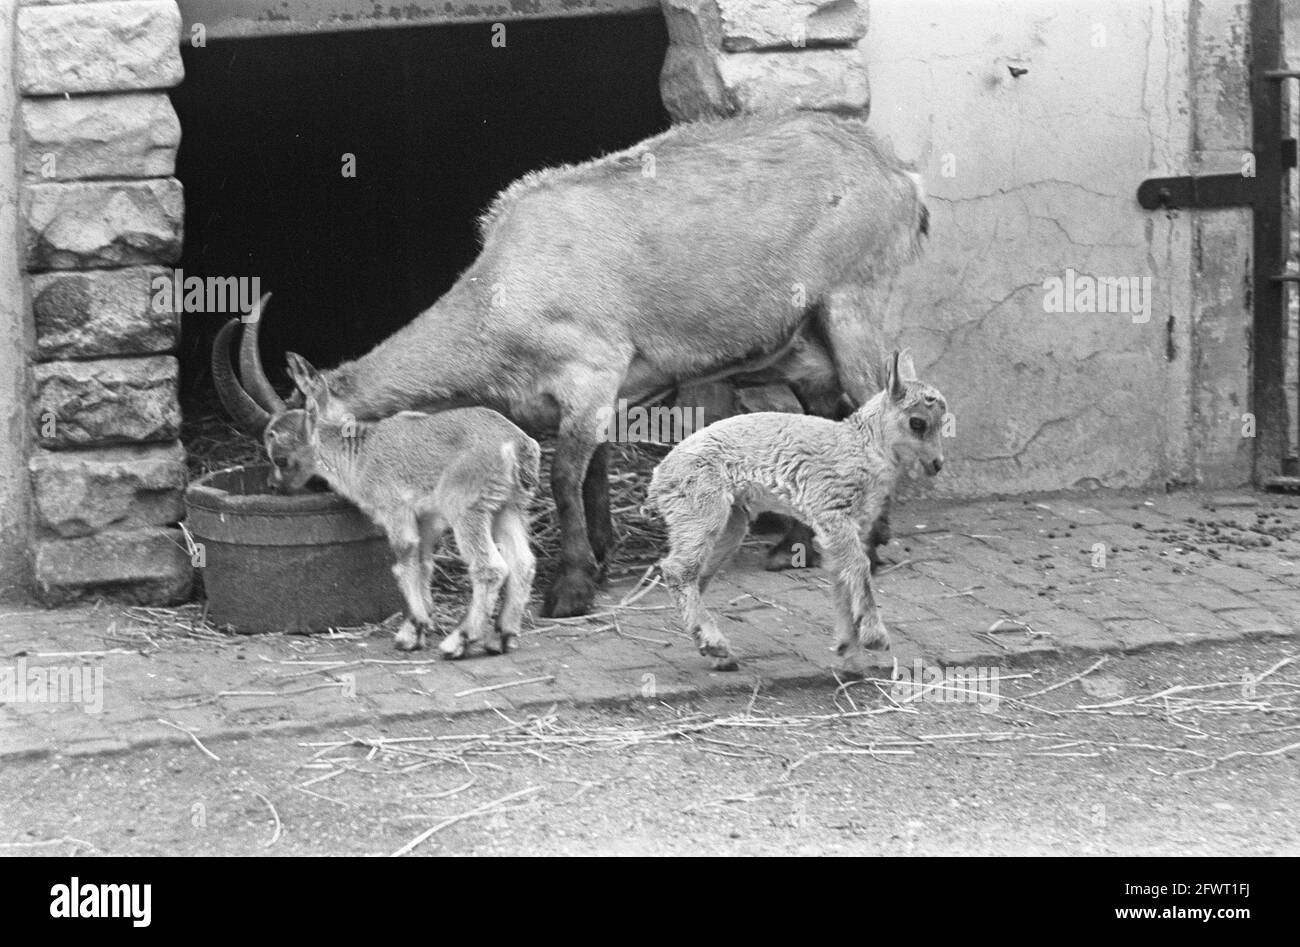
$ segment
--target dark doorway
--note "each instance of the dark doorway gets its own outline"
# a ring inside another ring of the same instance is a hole
[[[360,354],[438,299],[478,251],[475,221],[497,191],[529,170],[582,160],[623,148],[668,127],[669,120],[658,94],[658,76],[668,44],[662,16],[654,14],[508,23],[505,48],[493,47],[491,25],[447,26],[213,42],[205,49],[184,48],[186,80],[172,95],[184,130],[176,173],[186,187],[186,234],[181,266],[186,276],[256,276],[274,296],[262,334],[264,360],[275,383],[283,383],[283,351],[292,348],[323,367]],[[212,415],[215,409],[207,363],[211,339],[228,314],[186,314],[182,323],[182,402],[187,415]],[[355,155],[355,178],[342,175],[345,154]]]

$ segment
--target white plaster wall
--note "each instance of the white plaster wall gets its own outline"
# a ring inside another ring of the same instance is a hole
[[[13,76],[16,0],[0,0],[0,599],[20,595],[27,580],[27,475],[25,461],[28,428],[26,414],[27,384],[27,356],[30,346],[22,274],[19,266],[17,133],[15,119],[17,108]]]
[[[870,27],[862,46],[872,82],[871,124],[926,175],[933,232],[924,259],[898,279],[883,317],[887,333],[913,348],[920,372],[945,390],[956,418],[956,435],[948,444],[949,465],[933,487],[954,495],[1152,485],[1194,479],[1191,355],[1193,308],[1192,216],[1144,212],[1134,196],[1142,179],[1190,171],[1189,0],[1156,4],[1117,0],[870,0]],[[1153,296],[1149,322],[1135,323],[1131,314],[1045,313],[1043,281],[1068,269],[1100,277],[1150,277]],[[1217,473],[1218,480],[1246,480],[1248,464]],[[1008,67],[1028,70],[1014,79]]]

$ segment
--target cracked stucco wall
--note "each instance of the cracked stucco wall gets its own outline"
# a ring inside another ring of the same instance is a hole
[[[1249,445],[1241,442],[1239,414],[1245,410],[1245,297],[1250,231],[1248,214],[1231,210],[1210,215],[1150,213],[1137,206],[1135,190],[1146,177],[1182,174],[1209,161],[1236,161],[1249,138],[1230,90],[1214,86],[1235,69],[1244,81],[1246,4],[1085,0],[1067,5],[1030,0],[871,0],[869,31],[863,45],[872,87],[871,123],[925,174],[934,224],[925,257],[896,281],[883,317],[887,334],[913,348],[920,373],[945,390],[957,420],[947,468],[933,489],[952,495],[1149,486],[1172,482],[1240,483],[1249,478]],[[1046,312],[1044,280],[1067,277],[1067,269],[1081,276],[1150,278],[1150,312]],[[1216,52],[1212,61],[1191,45],[1193,21]],[[1193,99],[1193,72],[1204,76]],[[1201,139],[1193,149],[1193,117]]]
[[[18,214],[17,97],[13,76],[16,10],[15,0],[0,0],[0,599],[19,596],[27,584],[28,479],[26,465],[28,365],[30,342],[18,248]]]

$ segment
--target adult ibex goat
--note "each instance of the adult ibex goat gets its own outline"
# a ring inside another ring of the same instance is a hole
[[[498,196],[481,220],[482,250],[476,261],[432,307],[362,357],[323,373],[335,417],[382,418],[397,412],[479,404],[498,410],[535,436],[558,434],[551,479],[562,535],[561,567],[544,600],[545,614],[562,617],[588,612],[611,542],[604,442],[611,409],[621,397],[638,404],[695,379],[764,372],[788,379],[811,412],[834,415],[842,394],[857,407],[884,381],[868,378],[862,366],[880,362],[880,343],[870,321],[881,284],[917,253],[928,224],[920,178],[903,167],[860,121],[811,112],[681,124],[632,148],[582,164],[530,173]],[[241,372],[247,393],[232,382],[227,352],[219,386],[227,409],[246,427],[259,431],[283,406],[261,368],[254,321],[241,342]],[[802,528],[785,542],[809,538]]]

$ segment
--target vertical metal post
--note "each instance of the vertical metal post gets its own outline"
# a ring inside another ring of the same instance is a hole
[[[1286,289],[1283,283],[1273,278],[1285,270],[1285,245],[1283,184],[1286,171],[1283,160],[1282,83],[1266,74],[1279,69],[1282,63],[1280,0],[1251,0],[1251,57],[1252,139],[1256,174],[1253,213],[1254,219],[1251,357],[1252,369],[1252,411],[1257,419],[1253,478],[1257,484],[1284,473],[1284,461],[1289,453],[1289,414],[1285,396]]]

